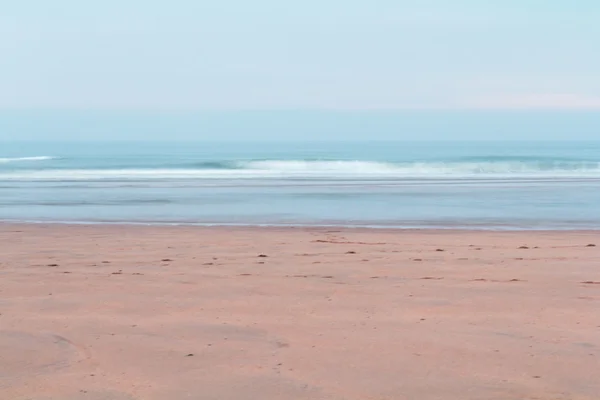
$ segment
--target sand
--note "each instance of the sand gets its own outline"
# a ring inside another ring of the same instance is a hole
[[[0,399],[59,400],[299,399],[448,400],[568,400],[600,398],[600,234],[591,232],[491,232],[310,229],[33,225],[0,225]]]

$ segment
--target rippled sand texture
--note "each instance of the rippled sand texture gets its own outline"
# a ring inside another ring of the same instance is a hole
[[[99,226],[0,225],[0,399],[63,400],[295,399],[486,400],[598,400],[600,393],[600,237],[597,233],[573,232],[497,233],[436,231],[412,232],[310,229],[179,228]]]

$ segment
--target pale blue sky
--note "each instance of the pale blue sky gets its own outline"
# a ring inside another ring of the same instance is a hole
[[[71,0],[21,0],[3,2],[0,13],[0,109],[170,110],[311,109],[364,110],[382,109],[529,108],[600,109],[600,0],[362,0],[308,0],[293,2],[277,0],[157,0],[113,0],[93,1]]]

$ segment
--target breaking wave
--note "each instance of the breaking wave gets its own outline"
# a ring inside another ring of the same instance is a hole
[[[187,179],[266,179],[274,178],[323,179],[343,179],[362,178],[366,179],[453,178],[485,177],[528,178],[576,177],[587,178],[600,178],[600,161],[550,160],[513,160],[430,162],[415,162],[393,163],[362,161],[264,160],[262,161],[223,161],[205,162],[183,168],[117,168],[95,169],[51,169],[19,170],[0,173],[0,180],[118,180]],[[0,159],[0,160],[25,161],[48,160],[52,157],[29,157],[17,159]]]
[[[37,156],[33,157],[24,157],[4,158],[0,158],[0,163],[22,162],[33,161],[42,161],[51,160],[55,159],[55,157],[47,156]]]

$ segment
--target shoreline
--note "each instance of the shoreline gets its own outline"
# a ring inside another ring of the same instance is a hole
[[[433,231],[448,232],[511,233],[525,232],[534,233],[600,233],[600,227],[594,228],[569,228],[547,227],[534,228],[467,226],[462,225],[444,226],[401,226],[349,224],[344,225],[336,224],[288,224],[266,223],[231,223],[175,222],[97,221],[16,221],[0,219],[0,226],[14,225],[31,226],[46,226],[99,227],[103,226],[112,227],[182,228],[217,229],[256,229],[279,230],[305,230],[333,229],[347,231],[368,231],[423,232]]]
[[[514,400],[547,399],[597,400],[600,384],[596,376],[600,366],[600,270],[600,236],[592,231],[503,232],[316,228],[274,228],[25,224],[0,224],[0,398],[94,400],[230,399],[361,400],[366,398],[439,400],[490,399]]]

